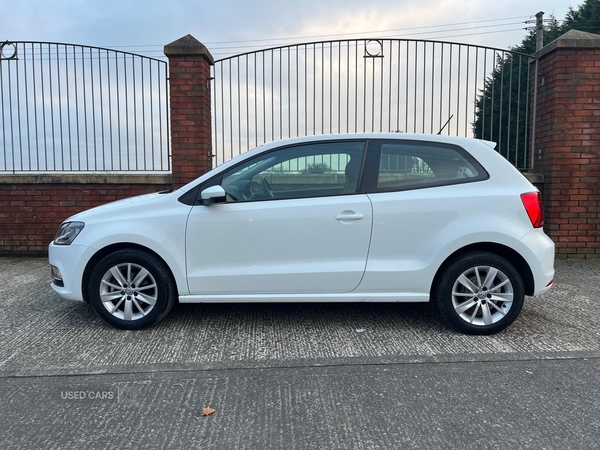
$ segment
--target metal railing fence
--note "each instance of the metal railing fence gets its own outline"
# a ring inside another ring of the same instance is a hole
[[[530,168],[530,146],[532,142],[529,121],[532,100],[530,66],[531,56],[499,49],[447,42],[394,39],[354,39],[295,44],[241,54],[216,61],[213,71],[213,141],[214,165],[218,165],[247,150],[266,142],[291,137],[331,133],[390,132],[438,133],[486,139],[497,142],[497,150],[520,169]]]
[[[102,48],[61,43],[18,41],[3,44],[0,71],[0,173],[45,172],[97,172],[170,171],[168,105],[167,62],[134,54]]]

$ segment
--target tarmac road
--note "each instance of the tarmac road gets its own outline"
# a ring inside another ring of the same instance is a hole
[[[556,286],[547,294],[527,300],[520,318],[506,331],[490,337],[463,336],[448,329],[429,305],[376,304],[218,305],[178,305],[164,322],[148,330],[120,331],[105,325],[88,305],[61,300],[49,287],[49,271],[46,259],[0,258],[0,311],[0,415],[3,423],[0,448],[295,448],[383,449],[394,448],[597,448],[600,437],[599,367],[600,363],[600,308],[596,307],[600,285],[600,260],[557,262]],[[201,409],[209,406],[217,410],[212,416],[200,417]]]

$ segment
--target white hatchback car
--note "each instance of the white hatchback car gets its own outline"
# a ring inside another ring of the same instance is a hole
[[[164,318],[177,300],[183,303],[222,302],[424,302],[435,301],[444,319],[456,329],[473,334],[491,334],[506,328],[518,317],[526,295],[541,295],[552,286],[554,273],[554,244],[542,230],[543,216],[540,193],[523,175],[493,149],[495,144],[474,139],[402,134],[358,134],[298,138],[266,144],[229,161],[179,189],[122,200],[79,213],[63,223],[49,248],[54,290],[64,298],[90,302],[102,318],[118,328],[137,329],[149,326]]]

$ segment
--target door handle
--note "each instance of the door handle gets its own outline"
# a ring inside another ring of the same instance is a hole
[[[342,221],[351,220],[359,220],[364,218],[364,214],[358,214],[356,213],[350,214],[346,213],[348,214],[341,214],[336,216],[336,220]]]

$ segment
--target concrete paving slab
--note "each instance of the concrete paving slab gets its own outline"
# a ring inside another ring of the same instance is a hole
[[[478,355],[485,360],[489,354],[535,354],[563,352],[600,352],[600,310],[597,306],[600,281],[600,261],[557,261],[557,284],[548,294],[527,300],[520,318],[506,331],[493,336],[467,336],[449,330],[429,305],[379,304],[283,304],[177,305],[167,319],[154,328],[138,331],[121,331],[106,325],[87,304],[61,300],[50,288],[49,268],[45,259],[17,258],[0,258],[0,275],[5,282],[0,287],[0,376],[68,374],[142,370],[146,367],[185,365],[189,367],[245,367],[262,363],[268,366],[288,366],[304,360],[333,361],[367,358],[431,357],[452,355],[459,357]]]

